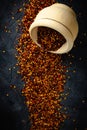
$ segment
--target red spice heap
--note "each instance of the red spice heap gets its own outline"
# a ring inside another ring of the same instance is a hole
[[[66,72],[66,68],[62,63],[61,55],[57,55],[49,53],[45,51],[44,51],[35,44],[30,38],[29,31],[29,27],[36,15],[41,9],[54,3],[56,1],[50,0],[42,0],[42,2],[38,0],[31,0],[29,4],[26,4],[25,9],[24,16],[22,20],[22,33],[18,41],[18,45],[16,49],[17,49],[18,53],[17,60],[18,58],[18,64],[20,67],[20,74],[22,75],[22,79],[25,83],[25,86],[23,90],[22,91],[23,94],[26,98],[26,103],[30,113],[30,118],[32,123],[31,130],[58,130],[60,123],[63,122],[66,117],[63,113],[60,112],[61,107],[60,93],[64,91],[64,86],[66,77],[65,72]]]
[[[64,37],[62,36],[64,35],[62,35],[58,32],[57,31],[47,27],[38,27],[38,43],[40,43],[42,48],[46,51],[55,51],[59,49],[66,41]]]

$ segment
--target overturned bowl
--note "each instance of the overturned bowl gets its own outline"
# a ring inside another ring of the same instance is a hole
[[[31,25],[29,29],[30,36],[35,43],[40,47],[42,46],[37,42],[38,34],[37,36],[38,28],[38,27],[42,26],[44,27],[48,27],[57,31],[63,35],[66,40],[66,41],[58,50],[54,51],[50,51],[51,53],[60,54],[66,53],[70,51],[73,48],[74,42],[77,36],[78,32],[78,23],[77,21],[75,12],[69,7],[67,5],[58,3],[56,3],[52,5],[41,10],[37,15],[34,21]]]

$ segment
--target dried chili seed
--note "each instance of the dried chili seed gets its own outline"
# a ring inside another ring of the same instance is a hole
[[[64,37],[58,32],[57,31],[47,27],[38,27],[38,34],[37,32],[38,36],[37,42],[40,44],[41,44],[41,46],[44,50],[49,51],[55,51],[59,49],[66,41]]]
[[[18,61],[17,66],[18,64],[20,68],[18,72],[18,73],[22,75],[22,79],[25,83],[24,87],[22,91],[22,94],[26,97],[26,101],[25,101],[30,113],[30,118],[32,123],[31,130],[53,130],[58,130],[60,123],[64,121],[66,118],[65,114],[60,112],[61,108],[62,108],[61,103],[61,93],[64,92],[64,86],[66,78],[66,74],[65,74],[67,69],[62,63],[62,56],[60,55],[50,54],[52,53],[47,52],[40,48],[30,39],[29,33],[28,29],[29,30],[30,25],[33,21],[38,12],[43,8],[48,6],[56,2],[55,0],[44,0],[44,3],[43,0],[31,0],[29,4],[25,4],[24,16],[22,19],[22,23],[20,24],[22,28],[22,33],[18,40],[18,46],[16,47],[18,54],[19,55],[15,57],[19,60]],[[57,45],[55,48],[51,43],[51,47],[49,47],[50,45],[50,40],[49,43],[48,49],[56,49]],[[52,37],[55,41],[56,36],[55,35],[55,39],[52,35]],[[38,35],[41,36],[43,35],[41,34]],[[39,40],[41,40],[40,37],[39,38]],[[60,39],[61,41],[62,39],[62,38]],[[53,40],[52,38],[51,41]],[[62,40],[61,42],[62,45]]]
[[[21,8],[17,10],[17,14],[18,13],[22,12],[23,9]]]

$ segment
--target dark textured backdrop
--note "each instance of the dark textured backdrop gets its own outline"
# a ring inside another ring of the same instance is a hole
[[[23,14],[21,13],[17,13],[17,10],[21,7],[23,7],[23,3],[27,1],[21,0],[0,0],[0,130],[29,130],[29,128],[30,124],[28,120],[28,116],[29,114],[26,106],[24,102],[24,98],[21,94],[21,90],[23,87],[23,83],[21,80],[21,78],[17,73],[18,68],[15,65],[17,62],[15,58],[16,51],[14,46],[18,43],[17,42],[16,38],[20,35],[20,33],[17,29],[18,23],[17,21],[22,18]],[[74,58],[67,58],[69,59],[64,58],[64,62],[67,63],[67,61],[72,63],[71,67],[69,68],[70,72],[68,74],[70,77],[70,79],[67,79],[67,82],[65,88],[65,92],[69,92],[70,93],[66,100],[62,102],[65,106],[67,109],[67,111],[70,115],[71,116],[69,120],[68,119],[66,120],[61,128],[61,130],[87,130],[87,75],[87,24],[87,4],[86,0],[59,0],[58,2],[64,3],[72,7],[75,11],[77,15],[77,19],[79,24],[79,33],[77,38],[75,42],[75,46],[70,53],[74,55]],[[9,86],[14,85],[16,86],[16,88],[12,87]]]

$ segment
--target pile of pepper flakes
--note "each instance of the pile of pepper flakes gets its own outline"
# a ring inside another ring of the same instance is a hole
[[[43,50],[36,45],[31,39],[29,33],[29,28],[35,17],[39,11],[45,7],[49,6],[57,1],[53,0],[31,0],[30,2],[25,5],[24,16],[22,19],[21,27],[22,29],[22,33],[18,40],[18,44],[16,48],[18,53],[17,57],[19,69],[19,73],[20,73],[25,84],[24,89],[23,87],[22,94],[25,96],[26,100],[26,104],[29,110],[31,122],[31,130],[58,130],[60,126],[60,123],[64,122],[65,118],[66,120],[66,115],[60,111],[62,107],[61,102],[60,93],[63,93],[64,91],[64,85],[66,81],[66,66],[63,65],[62,60],[62,56],[60,55],[52,54]]]

